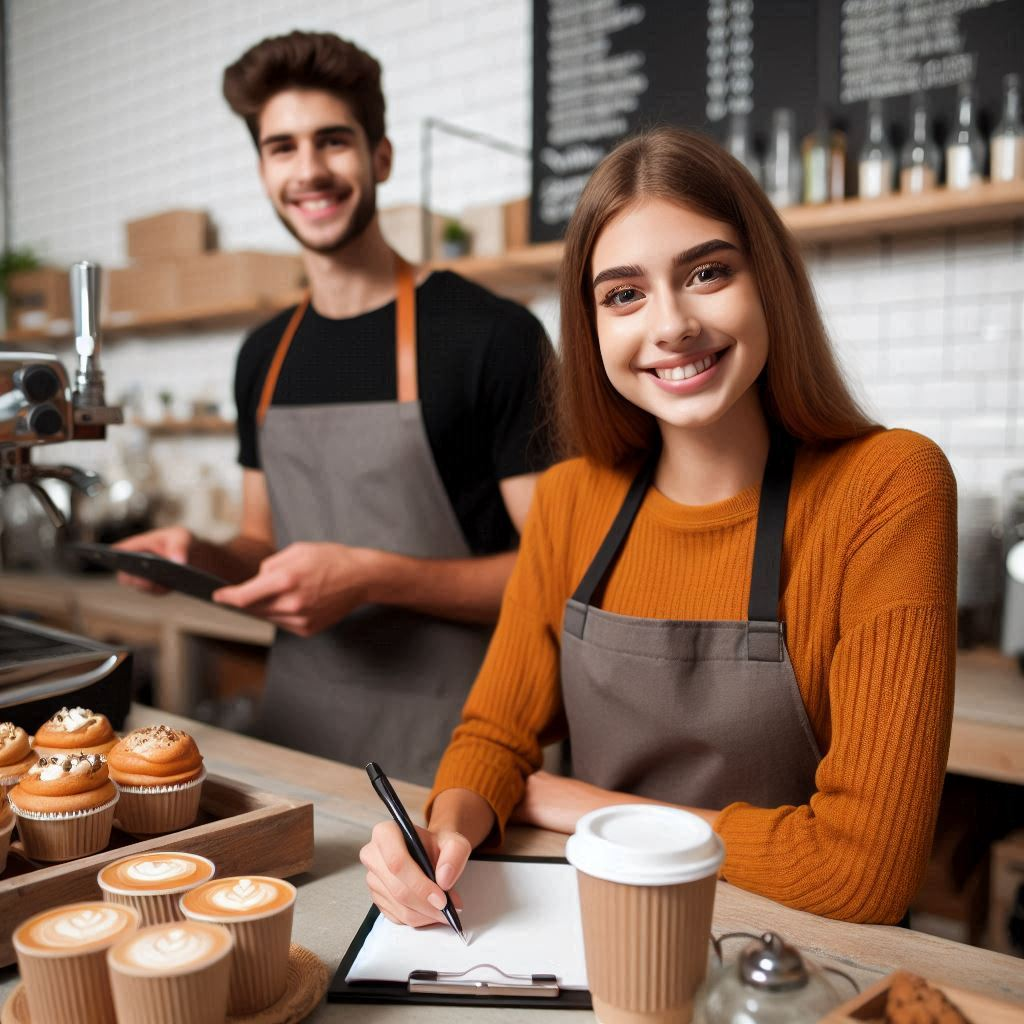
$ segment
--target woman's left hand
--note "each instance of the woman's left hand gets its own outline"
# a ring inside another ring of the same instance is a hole
[[[635,799],[574,779],[552,774],[542,770],[527,776],[523,798],[512,813],[512,823],[531,825],[553,831],[572,834],[579,818],[585,814],[600,807]]]

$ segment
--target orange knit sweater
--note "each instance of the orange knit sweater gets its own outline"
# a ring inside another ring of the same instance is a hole
[[[954,479],[946,459],[932,441],[910,432],[893,429],[821,449],[798,450],[784,541],[781,608],[793,667],[823,758],[817,771],[815,792],[806,806],[763,808],[740,802],[723,808],[715,826],[726,844],[724,879],[792,907],[849,921],[895,923],[915,893],[928,856],[948,751],[955,665],[956,500]],[[541,764],[541,747],[565,733],[559,682],[560,633],[564,607],[609,528],[632,476],[578,459],[551,468],[540,480],[491,646],[437,774],[433,794],[455,786],[473,790],[490,802],[501,830],[523,791],[523,779]],[[614,613],[649,618],[740,620],[746,618],[759,488],[754,486],[723,502],[699,507],[677,505],[651,487],[605,586],[601,607]]]

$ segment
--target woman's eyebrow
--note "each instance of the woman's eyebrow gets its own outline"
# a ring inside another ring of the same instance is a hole
[[[701,243],[677,255],[672,262],[676,266],[681,266],[695,261],[713,253],[724,250],[739,251],[737,246],[727,241],[720,239],[713,239]],[[644,276],[645,270],[641,265],[620,265],[603,270],[596,275],[593,281],[593,287],[597,288],[600,284],[608,280]]]

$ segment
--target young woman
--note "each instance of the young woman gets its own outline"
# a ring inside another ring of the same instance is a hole
[[[362,853],[372,895],[386,917],[413,925],[434,923],[473,846],[500,837],[509,818],[569,833],[582,813],[604,805],[644,799],[686,807],[710,820],[725,842],[724,879],[795,908],[850,921],[892,923],[901,919],[921,877],[932,837],[950,736],[955,650],[955,484],[947,462],[935,444],[912,432],[882,429],[864,415],[842,382],[796,244],[751,176],[714,143],[696,134],[663,128],[624,143],[594,171],[567,231],[561,291],[561,410],[576,457],[541,478],[492,644],[437,774],[423,837],[436,863],[437,886],[418,872],[393,824],[379,825]],[[541,772],[542,748],[566,736],[571,739],[572,778]]]

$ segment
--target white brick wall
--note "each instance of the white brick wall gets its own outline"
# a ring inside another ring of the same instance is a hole
[[[420,128],[423,117],[434,116],[526,146],[530,140],[531,0],[220,0],[9,0],[12,242],[34,244],[57,263],[88,257],[114,264],[124,262],[123,221],[176,205],[210,209],[225,247],[290,248],[292,244],[261,195],[247,133],[220,99],[220,71],[252,42],[296,27],[331,30],[353,37],[383,62],[396,164],[393,179],[380,190],[382,207],[418,201]],[[1024,224],[1006,226],[820,247],[808,253],[815,285],[842,359],[861,394],[884,423],[920,429],[945,447],[964,491],[997,492],[1005,470],[1024,463]],[[156,415],[156,392],[167,387],[185,404],[190,398],[211,397],[230,409],[230,383],[239,331],[112,341],[105,362],[112,398],[138,387],[147,415]],[[525,194],[530,183],[525,162],[441,135],[435,144],[434,202],[447,211]],[[233,441],[157,441],[152,451],[166,487],[184,495],[205,473],[229,489],[238,486]],[[102,467],[111,460],[110,448],[84,446],[56,454]],[[555,303],[547,296],[534,306],[552,330],[556,321]],[[185,515],[202,516],[199,504],[186,502]]]

